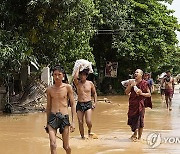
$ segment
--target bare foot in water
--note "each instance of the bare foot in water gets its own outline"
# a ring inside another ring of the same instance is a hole
[[[81,139],[83,140],[87,139],[83,136],[81,136]]]
[[[89,133],[89,138],[96,139],[98,139],[98,136],[94,133]]]
[[[137,142],[138,139],[137,138],[135,135],[133,135],[130,137],[131,141],[136,142]]]

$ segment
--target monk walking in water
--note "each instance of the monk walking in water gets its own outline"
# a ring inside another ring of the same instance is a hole
[[[91,132],[92,124],[91,120],[92,114],[92,109],[94,109],[97,101],[97,97],[96,90],[94,85],[91,81],[87,80],[88,74],[89,74],[89,70],[87,69],[82,70],[84,71],[79,72],[80,67],[76,72],[73,78],[74,78],[74,83],[76,87],[78,96],[78,101],[76,106],[76,110],[79,124],[79,128],[80,134],[82,139],[85,139],[84,134],[84,115],[85,117],[86,122],[88,129],[88,135],[93,137],[93,135]],[[93,103],[92,100],[91,95],[93,98]]]
[[[47,114],[47,125],[46,129],[47,133],[49,133],[50,144],[51,154],[57,154],[56,147],[57,149],[56,139],[57,129],[59,129],[59,131],[62,135],[63,146],[64,150],[65,148],[66,154],[71,154],[71,149],[69,145],[69,125],[70,127],[71,132],[74,132],[75,128],[74,121],[76,112],[75,109],[75,103],[73,95],[73,91],[71,85],[62,82],[64,75],[64,71],[60,66],[56,66],[53,70],[53,73],[54,85],[53,85],[47,89],[47,106],[46,110]],[[70,99],[72,118],[72,123],[70,124],[69,120],[68,109],[68,98]]]
[[[149,96],[149,98],[151,97],[151,93],[149,89],[147,81],[146,81],[142,79],[143,75],[143,71],[139,69],[138,68],[135,72],[134,77],[135,77],[135,81],[130,81],[125,91],[126,95],[130,94],[129,101],[128,120],[128,126],[129,124],[133,133],[133,134],[131,137],[132,141],[136,141],[141,140],[142,132],[143,132],[144,122],[145,107],[151,107],[152,109],[151,99],[147,99]]]

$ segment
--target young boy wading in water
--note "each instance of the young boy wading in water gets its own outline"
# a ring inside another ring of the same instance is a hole
[[[74,132],[75,128],[74,121],[76,111],[75,110],[75,104],[74,100],[72,87],[68,84],[62,82],[64,75],[64,70],[59,66],[55,66],[54,70],[53,68],[53,73],[54,85],[53,85],[47,89],[47,106],[46,110],[47,114],[47,131],[49,134],[50,144],[51,154],[57,154],[56,147],[57,149],[56,141],[56,137],[57,129],[59,129],[59,131],[62,135],[63,147],[65,150],[67,154],[71,154],[71,150],[69,146],[69,125],[70,127],[71,132]],[[70,99],[71,107],[72,118],[72,122],[70,126],[68,111],[68,98]]]
[[[79,124],[79,128],[80,134],[83,140],[85,138],[84,135],[84,125],[83,127],[84,121],[84,117],[85,115],[86,122],[88,129],[88,134],[89,136],[93,135],[91,133],[92,124],[91,119],[92,113],[92,109],[96,107],[95,106],[97,101],[97,96],[94,84],[90,81],[86,80],[88,76],[89,70],[87,69],[82,70],[84,71],[79,72],[80,67],[76,72],[74,76],[74,83],[77,89],[78,99],[78,100],[76,108],[77,115]],[[94,104],[92,104],[91,97],[92,95],[94,98]],[[80,78],[80,80],[77,79]]]

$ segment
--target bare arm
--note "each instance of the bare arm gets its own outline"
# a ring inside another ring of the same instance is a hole
[[[174,82],[174,78],[173,77],[172,82],[173,92],[174,90],[174,84],[175,86]]]
[[[152,90],[153,93],[155,91],[155,87],[153,83],[152,87],[151,91]]]
[[[74,121],[75,123],[75,117],[76,113],[75,102],[72,88],[69,84],[67,87],[68,92],[68,96],[70,100],[71,110],[72,119],[71,128],[71,132],[74,132],[75,126]]]
[[[151,82],[152,80],[151,92],[154,92],[155,87],[154,86],[154,82],[152,78]]]
[[[73,80],[76,87],[78,85],[78,81],[80,66],[75,73],[73,77]]]
[[[50,111],[51,113],[51,102],[50,89],[48,87],[47,92],[47,105],[46,110],[47,118],[47,122],[48,122]]]
[[[128,84],[128,85],[125,90],[125,94],[128,95],[130,92],[132,87],[131,84]]]
[[[91,89],[92,95],[94,99],[94,105],[96,105],[97,101],[97,95],[95,87],[93,83],[91,81]]]
[[[161,86],[162,88],[165,81],[165,79],[163,77],[161,84]]]

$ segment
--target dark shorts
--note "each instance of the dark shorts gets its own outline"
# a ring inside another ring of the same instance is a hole
[[[145,110],[142,111],[138,114],[140,115],[136,115],[129,117],[128,118],[128,123],[126,124],[130,125],[132,132],[135,132],[136,129],[143,128],[144,126],[144,116]]]
[[[76,108],[76,112],[79,111],[84,112],[90,109],[92,109],[92,102],[90,101],[86,102],[77,102]]]
[[[62,134],[64,130],[64,129],[66,126],[70,126],[69,117],[69,115],[64,115],[59,112],[55,113],[50,113],[48,121],[48,126],[49,124],[52,128],[57,129],[59,128],[59,132]]]
[[[160,91],[161,95],[164,95],[165,93],[165,89],[162,89],[161,87]]]
[[[173,92],[174,94],[173,89],[165,89],[165,96],[172,97],[173,97]]]

